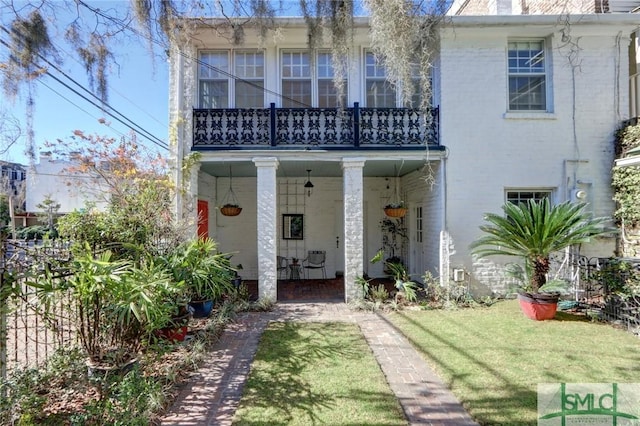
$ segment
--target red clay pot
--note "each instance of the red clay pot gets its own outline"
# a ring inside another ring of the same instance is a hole
[[[521,309],[527,317],[533,320],[546,320],[553,319],[557,310],[558,295],[525,293],[519,293],[518,298]]]
[[[157,335],[161,338],[169,341],[173,343],[180,342],[184,341],[186,336],[188,333],[188,328],[187,324],[182,326],[176,326],[164,328],[156,331]]]

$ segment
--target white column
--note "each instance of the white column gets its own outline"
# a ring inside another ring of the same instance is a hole
[[[364,270],[363,257],[364,259],[363,218],[364,203],[363,198],[363,168],[366,161],[362,158],[346,158],[342,160],[343,176],[344,216],[344,236],[345,270],[344,274],[345,286],[345,302],[349,302],[355,299],[363,297],[362,288],[356,282],[357,277],[362,276]]]
[[[199,174],[201,163],[197,162],[188,170],[182,170],[183,176],[182,175],[183,190],[178,192],[178,197],[181,198],[181,215],[183,222],[186,226],[187,231],[193,238],[197,238],[198,215],[197,204],[199,189]]]
[[[257,168],[257,242],[258,264],[258,298],[266,298],[276,301],[277,297],[277,215],[277,189],[276,172],[279,161],[275,158],[257,158],[253,160]]]

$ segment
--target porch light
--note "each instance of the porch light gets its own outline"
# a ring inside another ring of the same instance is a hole
[[[311,170],[307,169],[307,175],[308,173],[307,181],[304,185],[304,187],[306,190],[309,197],[311,196],[312,190],[314,186],[310,180],[310,174]]]

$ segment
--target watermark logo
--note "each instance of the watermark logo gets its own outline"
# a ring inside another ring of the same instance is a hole
[[[538,426],[549,426],[590,425],[597,426],[622,426],[633,425],[640,426],[640,383],[555,383],[555,384],[538,384]]]

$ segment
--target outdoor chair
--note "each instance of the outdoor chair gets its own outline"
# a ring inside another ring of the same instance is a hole
[[[277,268],[278,278],[285,278],[286,280],[287,275],[288,265],[288,261],[286,257],[281,256],[277,256]]]
[[[318,269],[322,271],[322,278],[326,280],[326,271],[325,267],[326,253],[325,251],[309,251],[307,258],[302,261],[302,265],[305,271],[305,275],[308,280],[310,270],[318,270]]]

